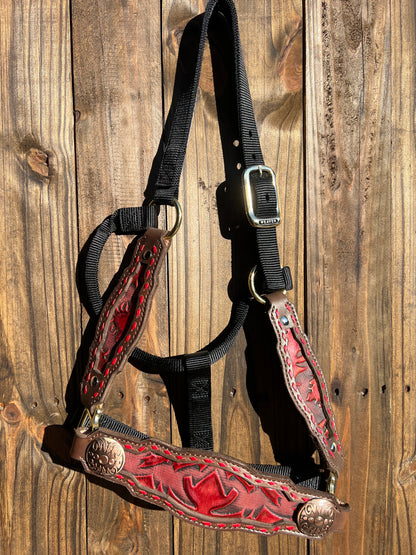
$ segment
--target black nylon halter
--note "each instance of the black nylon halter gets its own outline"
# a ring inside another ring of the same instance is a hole
[[[209,0],[205,13],[188,22],[181,41],[174,91],[170,110],[144,195],[146,203],[141,207],[120,209],[103,221],[91,238],[87,248],[81,277],[85,284],[87,307],[91,315],[98,316],[104,303],[98,285],[98,264],[103,247],[110,234],[141,234],[149,227],[156,227],[160,205],[173,203],[178,197],[180,179],[196,100],[204,49],[207,36],[210,44],[217,107],[224,161],[226,182],[219,187],[217,197],[220,205],[221,231],[231,240],[233,257],[232,288],[233,305],[229,322],[224,330],[209,344],[196,353],[163,358],[152,355],[136,348],[129,361],[141,370],[150,373],[186,373],[185,383],[188,408],[183,445],[213,450],[210,402],[210,367],[228,351],[247,316],[250,300],[247,284],[247,275],[251,267],[258,265],[260,293],[292,288],[289,268],[281,266],[274,227],[252,227],[245,214],[242,175],[246,168],[264,165],[239,38],[237,18],[233,2],[229,0]],[[253,171],[250,178],[256,215],[263,219],[275,217],[277,194],[269,172]],[[241,255],[241,244],[245,245],[244,256]]]

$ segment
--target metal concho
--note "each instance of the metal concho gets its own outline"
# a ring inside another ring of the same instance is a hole
[[[115,440],[111,438],[100,437],[92,441],[88,446],[85,456],[86,463],[89,469],[98,474],[107,476],[116,474],[123,468],[125,460],[125,454],[122,445]]]
[[[305,534],[314,537],[325,535],[331,527],[334,521],[334,505],[328,499],[313,499],[304,504],[300,510],[297,517],[297,524],[300,531]]]

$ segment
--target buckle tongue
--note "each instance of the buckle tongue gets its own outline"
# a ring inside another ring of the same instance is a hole
[[[276,177],[272,169],[266,166],[260,165],[251,166],[244,171],[243,176],[243,182],[244,198],[246,213],[250,225],[257,228],[265,228],[276,227],[281,221],[276,182]],[[260,217],[255,214],[253,192],[250,180],[250,174],[254,172],[259,172],[261,178],[264,172],[270,175],[272,179],[272,185],[275,190],[276,196],[276,214],[270,217]]]

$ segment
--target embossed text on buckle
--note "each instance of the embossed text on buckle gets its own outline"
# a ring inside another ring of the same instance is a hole
[[[277,226],[281,220],[278,200],[276,180],[275,174],[271,168],[261,165],[255,165],[257,166],[252,166],[246,169],[243,174],[244,199],[245,203],[246,214],[250,224],[255,227],[260,228],[268,228]],[[250,180],[250,174],[254,172],[259,172],[261,177],[264,171],[272,177],[272,184],[276,193],[276,213],[274,216],[265,218],[259,217],[255,214],[254,206],[253,193]]]

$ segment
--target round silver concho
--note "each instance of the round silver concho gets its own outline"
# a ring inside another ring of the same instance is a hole
[[[300,531],[305,534],[314,537],[325,535],[331,527],[334,521],[335,512],[333,503],[326,499],[312,499],[302,506],[297,516],[297,524]]]
[[[116,474],[123,468],[125,460],[125,454],[122,445],[112,438],[107,438],[101,437],[94,440],[88,445],[85,456],[86,463],[89,469],[98,474],[107,476]]]

